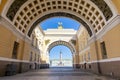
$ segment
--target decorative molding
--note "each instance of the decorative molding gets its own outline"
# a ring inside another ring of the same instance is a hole
[[[120,15],[118,15],[115,17],[107,24],[105,26],[97,35],[96,33],[96,40],[100,39],[101,38],[109,31],[115,27],[116,27],[116,25],[120,24]]]
[[[115,57],[117,58],[113,58],[100,60],[97,62],[109,62],[116,61],[120,61],[120,57]]]
[[[64,36],[62,37],[66,36],[64,37],[69,36],[67,37],[71,36],[69,37],[74,36],[76,35],[74,34],[63,34],[65,35],[61,34],[56,34],[58,33],[54,34],[45,34],[46,38],[48,36],[57,36],[55,37],[60,36]]]
[[[86,62],[86,63],[90,64],[95,63],[101,62],[99,63],[106,62],[111,62],[116,61],[120,61],[120,57],[115,57],[117,58],[112,58],[99,60],[97,62],[97,60]],[[84,64],[85,62],[81,62],[80,64]]]
[[[96,35],[95,37],[94,35],[90,37],[88,41],[88,45],[89,45],[94,42],[96,41]]]
[[[96,40],[100,39],[109,31],[115,27],[116,27],[116,25],[120,24],[120,15],[115,16],[117,17],[112,18],[109,22],[110,23],[107,23],[101,31],[94,36],[93,34],[92,38],[91,36],[88,42],[90,44]]]
[[[25,42],[26,42],[30,44],[32,43],[32,41],[30,37],[27,36],[24,38]]]
[[[18,31],[15,27],[12,27],[15,25],[13,25],[6,20],[5,18],[1,17],[0,20],[1,24],[12,32],[14,32],[12,33],[21,39],[24,39],[24,35]]]
[[[0,57],[0,61],[4,61],[13,62],[18,62],[29,63],[33,63],[27,60],[20,60],[8,58],[2,57]]]
[[[69,49],[70,47],[71,52],[74,54],[76,52],[73,46],[74,45],[72,45],[68,42],[61,40],[57,40],[59,41],[55,41],[50,44],[49,45],[47,49],[47,51],[51,50],[54,46],[59,45],[64,45],[68,47]]]
[[[5,18],[6,18],[10,21],[6,16],[8,10],[10,6],[14,1],[15,0],[7,0],[7,3],[5,5],[1,15]]]
[[[21,39],[26,41],[25,42],[29,43],[30,45],[31,41],[30,38],[26,36],[20,32],[14,27],[13,26],[15,25],[13,25],[4,18],[1,16],[0,17],[0,24],[7,28],[9,30],[15,35],[17,35],[15,36]]]
[[[113,0],[104,0],[106,3],[110,8],[113,14],[113,17],[117,15],[118,14],[119,14],[117,9],[115,5],[112,1]]]

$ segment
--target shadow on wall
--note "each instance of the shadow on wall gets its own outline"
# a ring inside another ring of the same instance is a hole
[[[41,60],[40,69],[44,69],[49,68],[49,62],[48,64],[45,60]]]

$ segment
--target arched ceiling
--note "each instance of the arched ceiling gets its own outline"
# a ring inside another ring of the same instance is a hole
[[[92,36],[92,34],[93,32],[98,33],[104,27],[106,23],[113,15],[113,14],[106,2],[103,0],[14,0],[12,4],[8,7],[10,7],[5,15],[7,15],[6,16],[16,28],[18,30],[22,33],[24,34],[28,34],[30,36],[32,31],[37,24],[42,21],[48,18],[58,16],[64,16],[72,18],[78,21],[85,26],[90,36]],[[93,26],[90,26],[91,25]]]
[[[73,54],[75,53],[75,49],[70,43],[65,41],[59,40],[60,41],[56,41],[52,43],[49,45],[47,50],[48,50],[49,53],[50,51],[53,47],[60,45],[63,45],[69,48]]]

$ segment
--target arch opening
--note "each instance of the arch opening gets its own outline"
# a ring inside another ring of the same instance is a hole
[[[63,46],[63,48],[65,52],[66,49],[70,52],[68,53],[71,54],[71,56],[72,59],[69,59],[68,61],[64,59],[64,62],[69,63],[71,63],[69,65],[67,64],[63,65],[62,63],[61,65],[58,63],[58,67],[63,66],[63,67],[67,66],[72,67],[73,63],[74,65],[73,61],[73,56],[72,55],[73,55],[76,53],[75,49],[69,42],[58,40],[60,41],[56,41],[50,44],[47,49],[49,56],[50,54],[52,49],[57,46]],[[58,54],[62,52],[60,51],[63,51],[63,50],[62,50],[59,48],[58,47],[59,52],[58,50]],[[59,60],[53,60],[61,63],[61,61],[59,61],[60,59],[60,58],[59,56]],[[53,63],[49,62],[50,65]],[[55,50],[54,53],[56,52]],[[55,64],[54,65],[55,67]],[[63,53],[64,53],[64,52],[63,52]]]
[[[72,67],[72,61],[73,63],[72,59],[72,55],[71,50],[66,46],[62,45],[58,45],[54,47],[50,50],[49,57],[50,63],[50,67]]]

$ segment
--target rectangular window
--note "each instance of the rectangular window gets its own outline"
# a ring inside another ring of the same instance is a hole
[[[105,59],[107,58],[107,53],[106,49],[105,42],[101,42],[100,44],[101,46],[102,58]]]
[[[19,43],[15,41],[14,44],[12,55],[12,58],[17,59],[17,55],[19,46]]]

